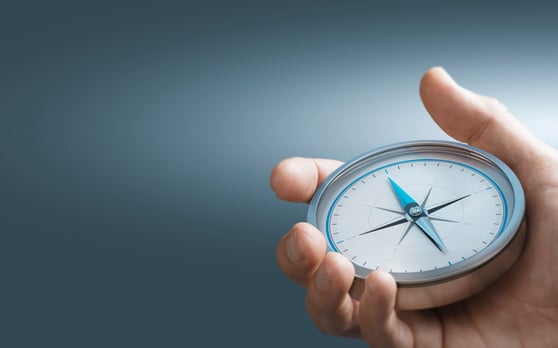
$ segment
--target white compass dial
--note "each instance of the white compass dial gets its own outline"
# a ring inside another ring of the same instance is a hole
[[[395,273],[420,272],[445,267],[473,256],[493,241],[505,224],[507,213],[506,205],[500,189],[493,181],[480,171],[464,164],[446,160],[434,160],[426,158],[399,162],[373,169],[344,188],[332,205],[327,218],[327,237],[333,249],[344,254],[356,264],[372,269],[383,269]],[[434,241],[421,229],[414,214],[430,222],[447,250],[440,250]],[[417,201],[417,205],[406,210],[400,203],[390,179]]]
[[[308,213],[308,221],[316,226],[326,237],[329,250],[343,254],[354,264],[357,281],[377,269],[391,272],[399,286],[398,301],[401,308],[425,308],[453,302],[480,290],[496,279],[511,266],[519,254],[524,240],[523,218],[525,201],[523,191],[515,174],[501,161],[492,155],[473,147],[451,142],[432,141],[397,144],[373,151],[343,165],[323,182],[311,201]]]

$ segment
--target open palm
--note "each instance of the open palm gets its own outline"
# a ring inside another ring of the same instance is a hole
[[[291,279],[307,288],[307,310],[318,328],[329,334],[361,337],[372,347],[435,347],[439,346],[460,347],[545,347],[558,346],[558,152],[533,136],[495,99],[477,95],[457,85],[442,68],[433,68],[426,73],[421,81],[420,92],[424,105],[438,125],[452,137],[493,153],[509,165],[519,177],[526,195],[527,240],[522,254],[511,270],[489,288],[466,300],[440,308],[418,311],[398,311],[394,309],[397,288],[392,276],[382,271],[372,272],[366,280],[365,290],[360,301],[352,299],[348,293],[354,277],[354,270],[347,258],[332,252],[326,254],[325,240],[320,232],[307,223],[298,223],[280,241],[277,248],[277,260],[283,272]],[[271,186],[279,198],[297,202],[308,202],[320,183],[342,163],[332,160],[293,158],[278,163],[271,176]]]

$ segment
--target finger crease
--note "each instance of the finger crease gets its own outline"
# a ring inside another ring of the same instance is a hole
[[[489,127],[491,127],[494,122],[495,118],[496,117],[491,115],[485,123],[479,128],[477,132],[476,132],[466,140],[467,143],[473,145],[478,141]]]

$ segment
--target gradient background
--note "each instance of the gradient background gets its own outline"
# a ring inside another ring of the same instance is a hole
[[[1,347],[191,347],[203,346],[280,347],[362,347],[358,340],[329,337],[316,330],[304,310],[304,291],[283,278],[274,260],[276,241],[296,222],[305,219],[306,206],[279,202],[268,187],[269,171],[281,158],[298,155],[347,159],[378,146],[410,139],[447,139],[425,113],[418,97],[418,83],[426,68],[441,64],[464,86],[499,99],[540,137],[557,146],[555,116],[558,112],[558,12],[550,2],[516,3],[468,1],[448,6],[445,1],[382,1],[370,2],[250,1],[101,1],[77,3],[73,1],[23,1],[0,6],[0,47],[1,261]]]

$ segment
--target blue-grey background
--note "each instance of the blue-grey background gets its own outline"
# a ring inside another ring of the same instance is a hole
[[[284,279],[274,261],[275,242],[296,222],[305,218],[305,205],[279,202],[268,187],[269,172],[280,159],[294,155],[347,159],[375,147],[407,139],[446,138],[424,112],[417,93],[419,79],[429,66],[442,65],[463,85],[502,100],[536,134],[557,146],[555,115],[558,111],[558,14],[551,2],[508,2],[382,1],[328,2],[294,1],[90,1],[20,1],[0,5],[0,173],[1,180],[0,345],[4,347],[316,347],[363,346],[359,341],[325,336],[313,327],[304,309],[304,291]]]

